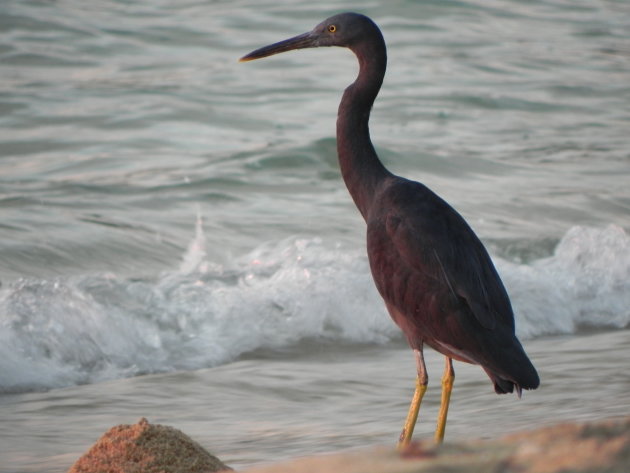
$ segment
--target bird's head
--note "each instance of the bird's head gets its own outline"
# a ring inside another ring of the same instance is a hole
[[[239,60],[242,62],[249,61],[296,49],[312,48],[316,47],[333,46],[347,47],[351,49],[363,38],[367,37],[371,31],[376,31],[380,37],[378,27],[367,17],[357,13],[343,13],[331,17],[319,24],[311,31],[258,49],[246,55]]]

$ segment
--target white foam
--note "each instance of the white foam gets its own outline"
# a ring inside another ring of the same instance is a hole
[[[529,265],[516,265],[497,259],[497,264],[511,296],[517,318],[518,335],[529,338],[542,335],[575,333],[582,326],[601,328],[627,328],[630,324],[630,236],[619,226],[611,225],[605,228],[593,228],[578,226],[571,228],[557,245],[553,256],[535,261]]]
[[[48,281],[24,279],[0,290],[0,392],[43,389],[153,372],[200,368],[224,363],[246,352],[261,348],[277,349],[296,345],[307,337],[352,343],[385,342],[401,335],[389,318],[372,283],[364,248],[351,248],[316,238],[293,238],[263,245],[251,253],[222,266],[207,260],[202,223],[198,218],[196,234],[178,270],[161,275],[154,281],[130,281],[111,275],[86,276]],[[630,324],[630,239],[623,229],[612,225],[604,229],[576,227],[568,231],[552,256],[523,265],[494,258],[514,303],[518,335],[525,338],[554,334],[572,334],[585,325],[604,328],[625,328]]]

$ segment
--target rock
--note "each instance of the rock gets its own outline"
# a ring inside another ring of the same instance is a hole
[[[585,424],[564,424],[511,435],[492,441],[474,441],[458,443],[446,443],[437,447],[432,441],[414,442],[400,454],[391,448],[299,459],[283,464],[250,469],[246,473],[437,473],[630,473],[630,417],[624,419]]]
[[[630,472],[630,417],[587,424],[563,424],[528,432],[523,432],[505,437],[503,442],[515,446],[514,450],[510,458],[513,470],[529,473],[579,472],[616,473]]]
[[[68,473],[208,473],[231,469],[206,451],[202,447],[180,431],[171,427],[153,424],[142,418],[137,424],[112,427],[71,467]]]

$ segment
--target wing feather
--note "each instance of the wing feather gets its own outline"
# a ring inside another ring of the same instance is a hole
[[[430,199],[403,200],[405,205],[393,205],[386,216],[386,229],[392,245],[408,265],[430,277],[442,280],[449,286],[451,292],[465,300],[478,322],[487,329],[494,329],[497,323],[514,328],[513,314],[508,295],[487,251],[477,236],[466,222],[450,205],[422,185],[424,192],[432,193],[434,197]],[[414,195],[419,195],[416,189]]]

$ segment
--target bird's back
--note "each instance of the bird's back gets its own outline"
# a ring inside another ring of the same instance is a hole
[[[404,332],[412,346],[430,345],[438,351],[455,359],[481,365],[493,381],[497,392],[511,392],[513,387],[531,389],[538,386],[538,375],[515,335],[513,313],[509,298],[500,278],[484,246],[464,219],[446,202],[422,184],[393,176],[382,182],[375,195],[367,217],[368,251],[372,273],[378,289],[385,300],[392,316]]]

